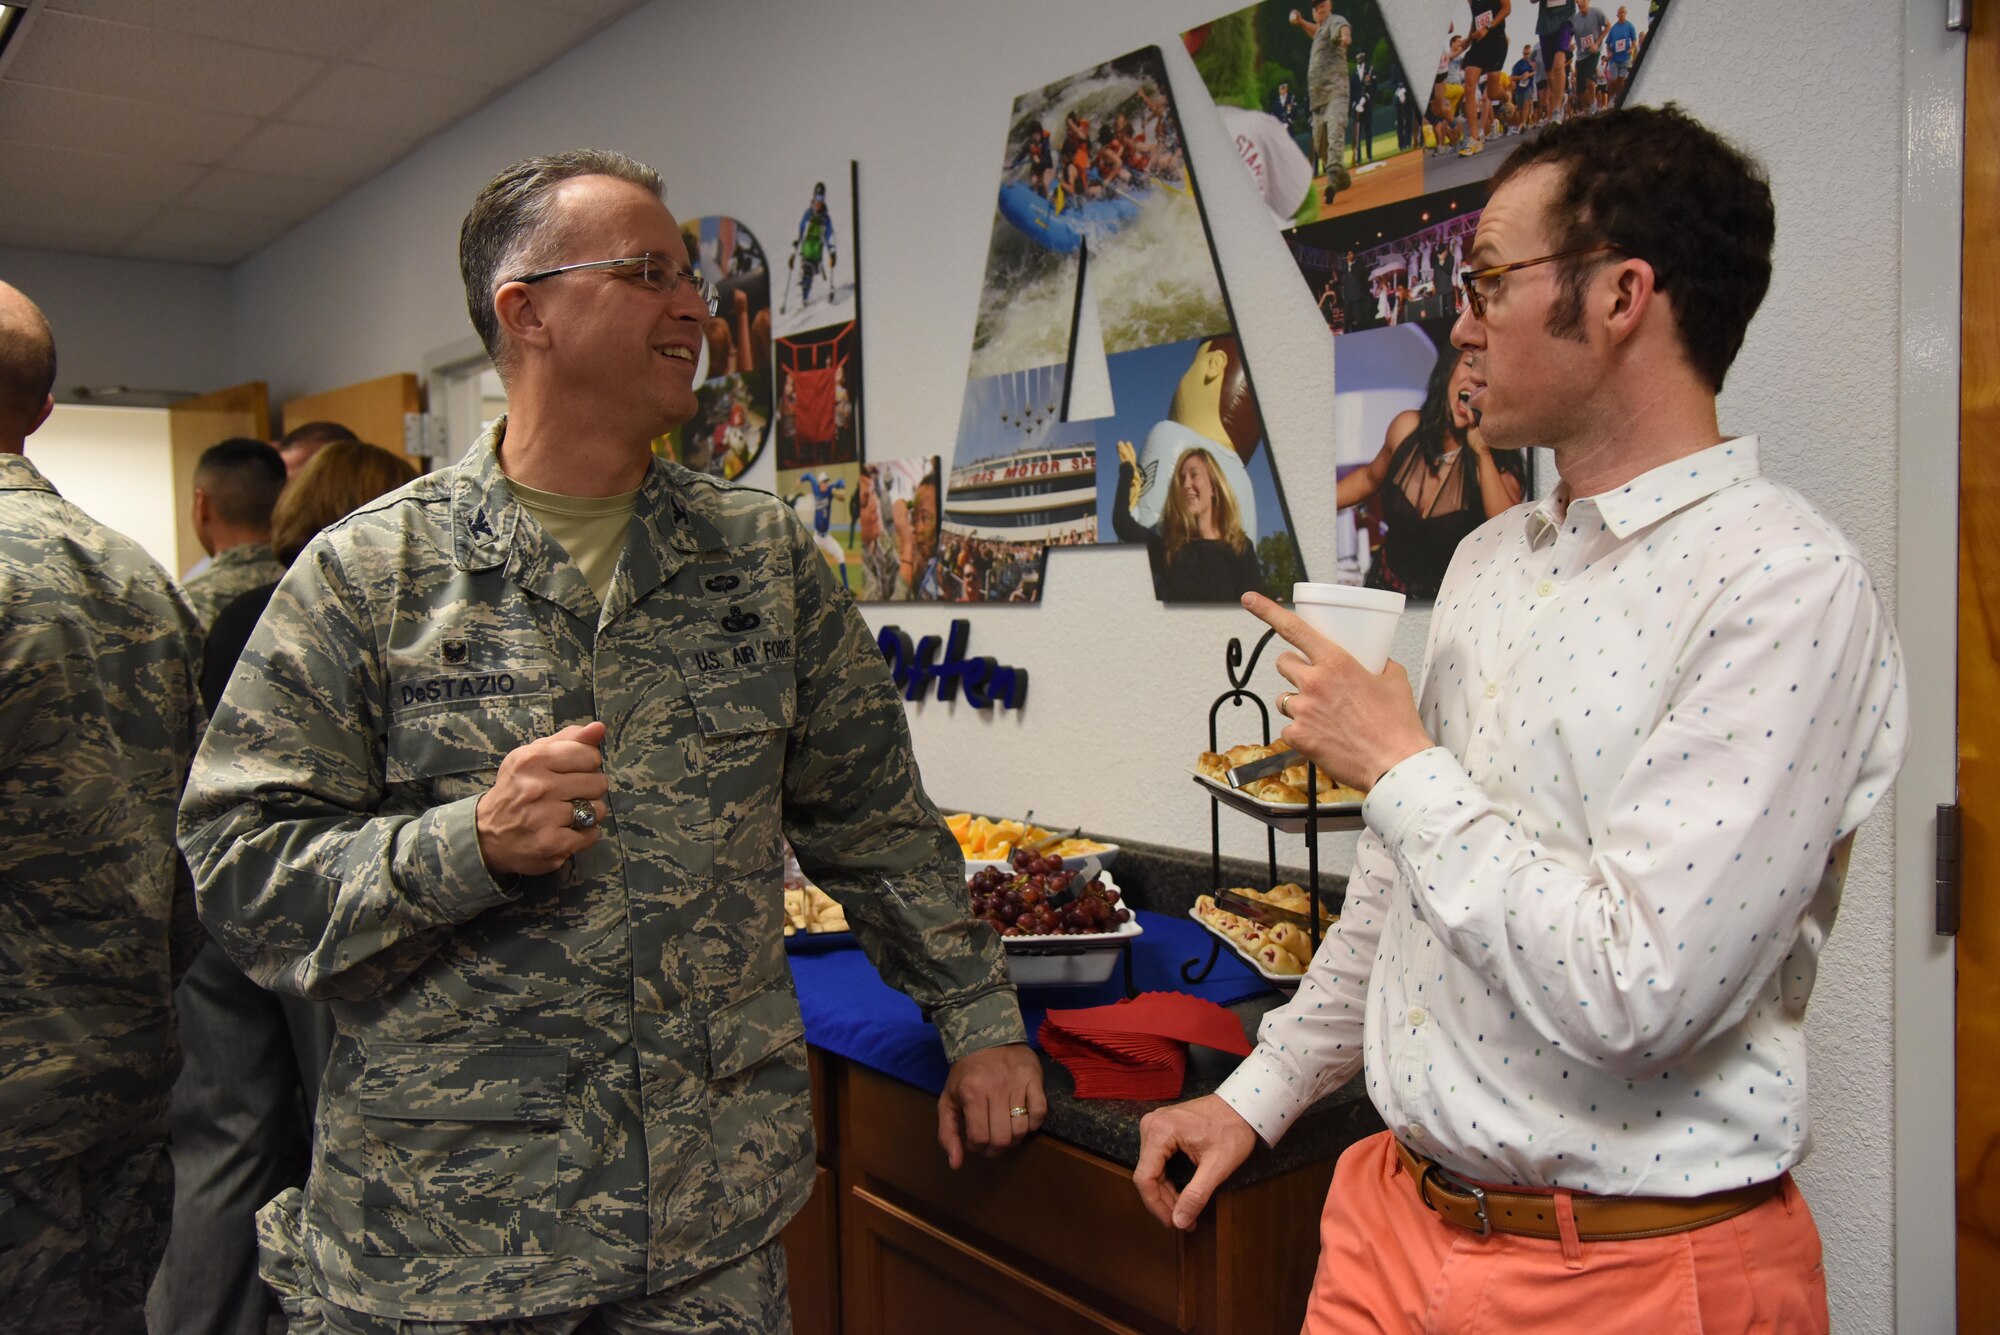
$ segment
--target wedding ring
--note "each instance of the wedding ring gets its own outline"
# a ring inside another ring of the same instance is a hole
[[[1280,693],[1274,702],[1274,706],[1277,712],[1286,717],[1290,718],[1289,701],[1298,693],[1288,690]]]
[[[580,831],[591,829],[597,824],[597,817],[592,803],[584,799],[575,799],[572,804],[571,828]]]
[[[1028,1109],[1024,1106],[1017,1106],[1010,1109],[1010,1116],[1015,1117],[1024,1118],[1028,1116]]]

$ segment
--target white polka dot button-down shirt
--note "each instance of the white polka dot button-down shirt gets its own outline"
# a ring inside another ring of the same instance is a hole
[[[1265,1018],[1258,1045],[1220,1092],[1271,1143],[1307,1105],[1365,1068],[1370,1096],[1388,1125],[1414,1148],[1475,1181],[1681,1197],[1772,1179],[1797,1161],[1807,1133],[1804,1012],[1840,892],[1848,836],[1884,795],[1904,753],[1903,669],[1893,628],[1850,542],[1794,491],[1760,477],[1755,438],[1746,436],[1656,469],[1609,495],[1515,507],[1461,543],[1434,609],[1419,711],[1435,746],[1395,766],[1369,794],[1345,909],[1289,1005]]]

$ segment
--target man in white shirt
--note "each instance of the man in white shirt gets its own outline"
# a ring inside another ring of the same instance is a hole
[[[1389,1129],[1342,1156],[1321,1222],[1322,1257],[1305,1328],[1573,1331],[1739,1329],[1826,1330],[1819,1236],[1789,1173],[1806,1145],[1804,1014],[1855,828],[1883,796],[1902,759],[1905,704],[1896,634],[1851,544],[1798,494],[1759,475],[1757,441],[1720,432],[1714,398],[1768,284],[1775,215],[1759,168],[1676,108],[1628,110],[1551,127],[1503,166],[1467,257],[1465,308],[1453,332],[1478,383],[1471,399],[1492,448],[1550,445],[1563,481],[1553,496],[1497,516],[1461,544],[1435,604],[1421,702],[1397,664],[1377,676],[1267,599],[1243,600],[1300,651],[1280,657],[1287,742],[1369,797],[1344,911],[1289,1005],[1265,1019],[1258,1047],[1217,1094],[1148,1116],[1135,1181],[1155,1216],[1184,1230],[1260,1138],[1274,1143],[1301,1110],[1360,1071]],[[1193,1180],[1176,1194],[1162,1171],[1176,1149],[1197,1161]],[[1615,168],[1644,157],[1645,179]]]

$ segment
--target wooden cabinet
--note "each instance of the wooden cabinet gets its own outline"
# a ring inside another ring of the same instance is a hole
[[[953,1173],[935,1145],[935,1098],[872,1070],[814,1053],[816,1111],[829,1125],[813,1201],[787,1231],[795,1321],[801,1332],[840,1331],[872,1335],[948,1330],[951,1334],[1101,1332],[1255,1335],[1299,1330],[1317,1252],[1317,1220],[1333,1167],[1331,1160],[1220,1193],[1192,1235],[1160,1228],[1140,1205],[1128,1168],[1045,1135],[997,1160],[975,1158]]]

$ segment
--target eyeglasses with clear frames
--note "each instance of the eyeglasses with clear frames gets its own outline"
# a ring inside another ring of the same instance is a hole
[[[1490,293],[1480,291],[1479,284],[1493,280],[1513,271],[1559,261],[1584,257],[1605,252],[1629,253],[1614,243],[1605,243],[1596,246],[1562,252],[1526,260],[1461,271],[1458,285],[1475,318],[1484,321],[1486,312],[1486,305]]]
[[[657,255],[648,255],[571,264],[514,278],[507,281],[531,284],[566,273],[600,270],[615,272],[635,283],[662,294],[672,294],[685,283],[691,285],[704,302],[711,316],[719,311],[720,295],[717,289],[697,271]]]

